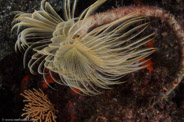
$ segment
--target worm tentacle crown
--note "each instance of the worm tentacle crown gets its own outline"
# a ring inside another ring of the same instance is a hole
[[[141,65],[147,62],[140,62],[140,60],[147,57],[154,52],[155,48],[147,48],[142,46],[153,38],[154,34],[152,34],[142,37],[140,35],[147,27],[150,23],[146,22],[138,25],[136,24],[145,20],[145,17],[135,17],[135,13],[127,15],[121,18],[94,28],[86,26],[91,23],[85,23],[86,19],[102,4],[107,0],[99,0],[83,11],[79,17],[74,17],[77,0],[74,0],[72,8],[70,0],[64,0],[64,19],[61,18],[54,10],[49,3],[44,0],[41,1],[41,9],[32,13],[18,13],[13,22],[17,22],[12,29],[17,28],[19,34],[15,47],[19,49],[27,47],[24,57],[24,63],[26,60],[27,54],[31,49],[35,51],[28,63],[28,67],[32,73],[37,69],[38,73],[44,76],[48,72],[54,81],[59,84],[70,86],[75,92],[75,88],[81,91],[80,94],[95,95],[101,93],[98,88],[106,89],[110,89],[110,85],[118,84],[121,83],[120,78],[127,74],[141,69],[146,67],[146,65]],[[21,27],[24,27],[20,33]]]

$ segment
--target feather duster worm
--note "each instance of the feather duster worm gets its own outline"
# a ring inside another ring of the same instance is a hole
[[[70,86],[75,92],[75,89],[79,89],[82,94],[91,95],[95,95],[101,93],[98,88],[106,89],[110,89],[110,85],[122,83],[119,79],[129,73],[137,71],[146,67],[141,65],[147,61],[139,62],[143,58],[147,57],[156,50],[153,48],[146,48],[142,46],[153,38],[154,34],[141,37],[140,35],[147,27],[149,23],[145,21],[145,16],[160,17],[163,21],[167,21],[177,33],[178,38],[183,41],[183,31],[178,23],[171,14],[169,14],[163,10],[153,7],[130,7],[120,8],[98,14],[92,15],[97,8],[107,0],[99,0],[83,11],[79,17],[74,16],[77,0],[74,0],[72,8],[71,6],[70,0],[64,0],[64,19],[61,18],[54,10],[49,3],[44,0],[42,0],[40,10],[33,13],[23,13],[21,12],[17,14],[13,22],[15,24],[12,29],[17,28],[18,36],[15,46],[15,50],[27,48],[24,57],[24,66],[26,61],[27,53],[31,50],[35,51],[28,63],[28,65],[30,72],[35,73],[36,68],[39,74],[44,74],[49,73],[54,81],[59,84]],[[139,25],[135,24],[143,21],[143,23]],[[22,30],[21,27],[25,27]]]

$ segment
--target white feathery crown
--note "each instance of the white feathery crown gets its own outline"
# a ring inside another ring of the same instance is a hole
[[[17,28],[18,37],[14,48],[19,50],[26,49],[24,56],[24,65],[26,65],[26,58],[30,50],[35,51],[28,63],[28,67],[31,73],[35,73],[35,70],[44,76],[48,73],[56,83],[63,85],[67,85],[75,91],[77,89],[81,91],[80,94],[91,95],[96,95],[102,92],[98,88],[106,89],[110,89],[110,85],[118,84],[124,82],[119,79],[129,73],[137,71],[146,67],[148,65],[143,65],[147,60],[141,63],[140,60],[147,57],[155,51],[156,49],[144,47],[143,45],[153,39],[154,33],[146,36],[140,37],[140,34],[148,27],[149,23],[145,21],[146,17],[135,17],[133,13],[106,24],[96,27],[85,32],[81,31],[87,26],[83,24],[89,16],[93,14],[96,9],[107,0],[99,0],[83,11],[79,17],[74,17],[77,1],[78,0],[74,0],[72,7],[70,0],[64,0],[64,5],[63,9],[64,13],[64,19],[61,18],[55,11],[47,1],[42,0],[40,10],[29,13],[20,12],[15,16],[13,29]],[[138,25],[139,22],[143,22]]]

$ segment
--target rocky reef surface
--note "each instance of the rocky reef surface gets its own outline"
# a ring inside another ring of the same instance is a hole
[[[162,23],[159,19],[149,18],[151,24],[146,33],[155,32],[155,38],[153,42],[154,47],[159,49],[151,57],[153,65],[153,70],[150,72],[149,70],[145,69],[128,75],[122,79],[127,81],[126,83],[119,85],[115,85],[112,90],[104,90],[104,94],[97,96],[81,96],[74,93],[67,87],[55,85],[56,91],[49,88],[43,88],[42,82],[43,80],[41,75],[31,75],[26,67],[24,70],[22,62],[23,54],[22,52],[15,53],[14,46],[17,37],[15,31],[11,32],[11,23],[14,16],[13,11],[33,12],[35,10],[39,9],[40,5],[40,0],[0,0],[0,76],[0,96],[2,103],[0,107],[0,120],[21,118],[22,110],[24,106],[23,99],[20,94],[24,89],[41,88],[47,93],[49,98],[59,112],[56,113],[57,121],[62,122],[74,121],[78,122],[132,122],[136,121],[147,122],[147,121],[154,122],[158,121],[175,122],[180,122],[184,121],[184,80],[180,82],[176,89],[172,89],[177,83],[173,82],[180,65],[179,66],[180,56],[180,48],[176,36],[166,23]],[[105,4],[98,9],[97,12],[105,11],[113,8],[133,5],[131,6],[145,5],[158,6],[172,13],[184,28],[184,18],[183,14],[184,10],[184,2],[181,0],[117,0],[109,0]],[[78,0],[76,15],[79,15],[81,11],[94,2],[94,0],[90,0],[86,1]],[[63,3],[62,0],[47,0],[62,17],[62,8]],[[173,90],[168,94],[165,94],[171,89]]]

